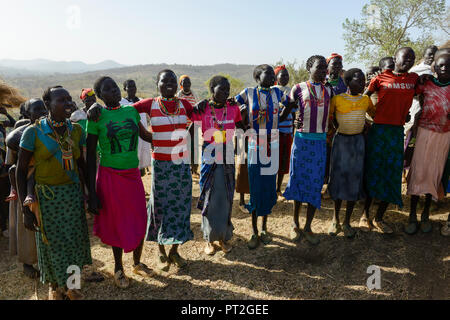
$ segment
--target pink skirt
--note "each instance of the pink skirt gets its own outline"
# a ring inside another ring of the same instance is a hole
[[[408,188],[407,195],[420,195],[431,194],[434,200],[437,200],[442,177],[447,160],[450,146],[450,132],[440,133],[432,131],[419,127],[416,140],[415,149],[408,176]]]
[[[103,243],[112,246],[122,248],[126,253],[135,250],[143,240],[145,236],[147,225],[147,216],[145,192],[141,178],[139,169],[137,168],[126,170],[116,170],[111,168],[99,166],[97,177],[97,194],[102,206],[98,216],[95,216],[93,230],[94,234],[100,238]]]

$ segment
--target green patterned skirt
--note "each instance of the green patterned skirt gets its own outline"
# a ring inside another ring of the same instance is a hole
[[[40,185],[36,186],[41,216],[41,231],[36,234],[36,239],[38,255],[38,263],[40,272],[41,282],[56,284],[60,287],[66,286],[67,280],[70,275],[66,272],[69,266],[77,266],[82,270],[83,266],[92,264],[87,223],[84,208],[81,188],[79,184],[69,184],[56,186]]]
[[[190,225],[192,194],[192,178],[189,164],[175,164],[171,161],[161,161],[152,159],[152,187],[151,194],[148,205],[148,229],[146,239],[148,241],[156,242],[161,245],[165,245],[184,244],[194,238]]]

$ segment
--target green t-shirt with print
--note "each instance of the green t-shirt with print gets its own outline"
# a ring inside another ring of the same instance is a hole
[[[122,106],[118,109],[114,110],[103,109],[98,122],[88,121],[87,126],[87,133],[99,136],[98,137],[100,160],[100,165],[106,167],[123,170],[137,168],[139,164],[137,149],[138,145],[139,129],[138,124],[140,120],[140,115],[133,106]]]

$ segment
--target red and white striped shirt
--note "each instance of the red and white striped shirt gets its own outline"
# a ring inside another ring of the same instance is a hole
[[[139,113],[146,113],[149,115],[151,128],[153,135],[153,151],[152,156],[154,160],[169,161],[189,158],[189,153],[187,147],[187,137],[188,133],[186,127],[188,119],[192,119],[192,105],[187,101],[183,99],[179,99],[176,106],[175,101],[162,101],[168,112],[172,114],[176,112],[176,115],[166,115],[161,107],[159,98],[153,99],[146,99],[138,102],[133,105]],[[175,111],[179,108],[179,112]]]

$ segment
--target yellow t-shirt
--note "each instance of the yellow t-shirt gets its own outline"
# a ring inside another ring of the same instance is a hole
[[[366,111],[372,118],[375,114],[375,108],[370,98],[366,95],[360,95],[354,96],[344,93],[333,97],[330,106],[330,118],[335,116],[338,124],[338,128],[337,132],[339,133],[351,135],[360,133],[364,130],[364,126],[366,118]]]

